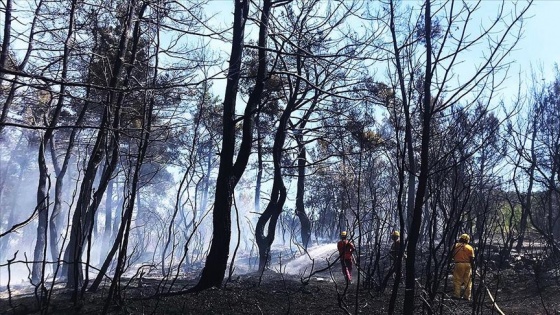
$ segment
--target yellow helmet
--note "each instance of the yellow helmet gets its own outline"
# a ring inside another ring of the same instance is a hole
[[[394,236],[400,236],[400,235],[399,231],[393,231],[391,235]]]
[[[470,238],[468,234],[462,234],[459,238],[459,240],[463,240],[468,243],[470,240]]]
[[[346,231],[342,231],[340,234],[340,237],[347,237],[347,232]]]

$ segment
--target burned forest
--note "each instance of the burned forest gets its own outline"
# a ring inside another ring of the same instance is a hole
[[[560,60],[533,60],[531,51],[560,51],[560,46],[536,41],[530,27],[560,5],[551,1],[450,1],[201,0],[1,0],[0,5],[0,285],[0,314],[560,314]]]

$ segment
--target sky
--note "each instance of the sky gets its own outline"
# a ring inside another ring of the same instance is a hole
[[[531,69],[544,71],[543,79],[549,82],[554,78],[554,64],[560,64],[560,42],[557,35],[560,28],[560,0],[535,0],[525,16],[522,37],[516,48],[510,55],[508,61],[512,62],[506,83],[503,92],[507,100],[511,94],[511,99],[516,96],[519,84],[519,75],[521,72],[522,84],[530,84]],[[207,9],[208,13],[213,12],[217,13],[219,18],[214,20],[219,21],[220,25],[231,25],[233,6],[233,0],[211,0]],[[482,0],[482,10],[488,10],[487,15],[491,17],[495,14],[496,5],[500,0]],[[518,8],[525,6],[526,1],[519,1]],[[221,96],[222,92],[218,88],[215,93]],[[407,1],[418,2],[417,0],[403,0],[405,6]],[[217,83],[215,87],[221,87],[222,83]],[[516,1],[508,1],[509,5]],[[470,3],[474,0],[465,0]],[[223,49],[228,49],[226,44]]]
[[[552,80],[554,75],[553,67],[555,63],[560,65],[560,41],[558,41],[558,33],[560,30],[560,0],[539,0],[534,2],[528,12],[527,17],[524,21],[524,33],[516,51],[512,52],[512,58],[516,63],[512,70],[525,70],[529,76],[531,67],[537,69],[542,65],[545,74],[544,79],[548,81]]]

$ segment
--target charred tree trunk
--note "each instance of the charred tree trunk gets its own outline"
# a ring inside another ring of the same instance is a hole
[[[316,93],[309,108],[302,118],[300,122],[294,130],[296,134],[295,138],[298,148],[298,161],[297,165],[298,169],[297,181],[296,204],[296,214],[299,219],[301,227],[301,233],[300,233],[303,246],[307,250],[311,238],[312,228],[310,219],[305,210],[304,198],[305,192],[305,184],[307,161],[307,154],[304,141],[304,131],[306,126],[309,121],[311,115],[314,111],[319,102],[319,95]]]
[[[128,5],[127,16],[124,20],[124,26],[121,35],[118,49],[109,86],[113,88],[107,95],[105,107],[99,131],[86,168],[81,186],[76,209],[73,216],[70,237],[65,254],[65,269],[67,277],[67,286],[76,288],[83,283],[83,273],[81,263],[81,258],[85,243],[89,236],[93,227],[95,214],[118,161],[118,155],[120,136],[121,105],[124,97],[123,92],[118,93],[114,90],[119,84],[121,71],[125,63],[130,32],[135,9],[134,1]],[[107,157],[97,190],[94,191],[93,186],[100,163],[107,153]],[[131,56],[130,65],[134,65],[135,52],[131,51]],[[129,79],[128,77],[123,84],[126,88]],[[114,131],[110,136],[109,127]],[[114,104],[115,108],[110,107]]]
[[[236,125],[235,112],[237,94],[240,76],[240,70],[243,52],[244,34],[250,1],[246,0],[235,2],[232,47],[229,63],[228,78],[224,100],[222,140],[222,144],[214,204],[212,244],[199,282],[190,291],[198,291],[213,287],[220,287],[224,278],[228,260],[231,235],[231,209],[234,190],[247,165],[253,141],[253,118],[254,112],[261,99],[267,74],[266,65],[266,47],[269,15],[272,4],[271,0],[265,0],[262,7],[259,33],[258,48],[259,63],[255,86],[248,99],[243,118],[242,138],[236,160],[234,165]]]
[[[522,248],[525,237],[527,226],[529,214],[531,213],[532,197],[534,180],[534,176],[537,160],[535,149],[535,145],[537,129],[537,120],[535,116],[532,123],[532,131],[530,149],[529,153],[531,157],[530,166],[528,172],[528,185],[526,195],[524,199],[521,195],[520,197],[521,205],[521,212],[519,236],[518,241],[516,245],[516,249],[519,254]]]
[[[140,202],[138,194],[141,170],[150,141],[150,136],[152,129],[152,123],[154,106],[155,100],[153,95],[144,111],[144,116],[142,120],[142,129],[141,142],[138,149],[137,160],[134,166],[129,198],[126,198],[127,202],[124,211],[123,219],[121,226],[122,233],[119,233],[122,237],[115,239],[115,245],[118,245],[119,252],[114,276],[111,283],[103,313],[106,313],[111,302],[116,299],[120,300],[121,296],[119,293],[121,277],[125,270],[127,255],[128,244],[133,212],[135,205],[135,201],[138,201],[138,212],[140,212]],[[137,51],[137,48],[140,37],[140,22],[144,12],[149,4],[145,2],[138,15],[139,17],[136,22],[134,33],[134,43],[133,52]],[[157,70],[155,70],[152,86],[157,86]],[[154,69],[158,68],[158,59],[156,58]],[[133,67],[129,67],[129,78]],[[159,45],[156,50],[155,55],[158,55]],[[113,257],[108,256],[107,262]],[[142,238],[141,243],[143,246],[143,238]]]
[[[81,263],[81,256],[85,240],[87,237],[88,225],[94,224],[87,219],[88,209],[91,202],[91,196],[93,189],[93,185],[98,166],[102,159],[104,154],[102,149],[106,133],[103,129],[107,128],[106,123],[108,120],[109,110],[106,108],[103,118],[103,126],[99,133],[91,156],[87,166],[81,186],[76,208],[72,220],[72,227],[70,231],[70,238],[65,253],[65,265],[62,274],[66,273],[67,279],[67,285],[70,287],[75,287],[81,284],[82,280]]]
[[[240,1],[235,3],[232,48],[229,63],[228,78],[224,100],[223,119],[222,145],[220,153],[220,164],[216,187],[213,216],[213,229],[212,242],[205,266],[198,284],[191,290],[196,291],[212,287],[220,287],[224,278],[229,252],[229,246],[231,235],[231,209],[233,192],[239,178],[234,178],[233,167],[233,162],[235,142],[235,108],[240,72],[240,67],[242,56],[244,32],[249,6],[249,1]]]
[[[127,255],[128,240],[134,207],[138,191],[138,185],[141,167],[145,157],[147,148],[149,144],[154,103],[153,97],[149,102],[148,108],[144,111],[144,115],[142,121],[142,131],[141,138],[138,150],[137,160],[134,166],[129,192],[125,200],[127,200],[123,210],[123,214],[120,226],[112,248],[106,258],[97,277],[90,288],[91,291],[95,291],[100,283],[110,264],[117,249],[119,252],[115,274],[112,281],[104,311],[105,314],[109,303],[116,297],[121,297],[116,292],[123,270]],[[129,19],[127,20],[132,26],[132,20],[135,20],[132,36],[132,41],[131,56],[126,69],[127,71],[123,85],[127,87],[132,79],[132,72],[136,60],[141,34],[140,25],[144,13],[149,3],[144,3],[137,12],[134,1],[129,8]],[[114,143],[111,164],[104,172],[100,180],[100,186],[104,184],[104,190],[111,180],[111,176],[117,161],[118,152],[118,137],[115,136],[117,142]],[[116,118],[113,122],[113,127],[118,127],[120,116],[119,114],[120,106],[117,106]],[[122,104],[123,95],[121,93],[116,104]],[[153,75],[157,78],[157,72]],[[157,69],[157,58],[155,68]],[[137,14],[136,18],[133,14]]]
[[[269,203],[259,218],[256,225],[255,232],[256,243],[259,249],[259,271],[263,271],[266,267],[270,259],[270,249],[275,237],[276,225],[283,208],[286,198],[286,188],[283,181],[282,170],[282,157],[286,136],[286,132],[289,120],[292,113],[296,107],[297,94],[299,90],[301,80],[298,78],[292,88],[292,94],[280,118],[278,127],[275,136],[272,154],[274,167],[273,184]],[[300,56],[297,57],[297,68],[298,74],[301,74],[302,66],[302,61]],[[266,235],[264,231],[266,226],[267,230]]]
[[[112,180],[108,183],[107,192],[105,198],[105,218],[104,229],[102,239],[103,239],[102,244],[102,248],[101,253],[105,253],[107,251],[104,249],[108,248],[112,238],[111,238],[113,230],[113,224],[115,224],[113,218],[113,198],[114,180]],[[100,255],[100,264],[103,260],[103,255]]]
[[[42,284],[42,277],[45,264],[46,243],[47,233],[49,207],[48,192],[50,188],[48,174],[48,170],[46,164],[44,151],[45,141],[44,136],[41,140],[38,154],[39,176],[39,181],[37,193],[38,220],[37,233],[37,237],[35,245],[32,272],[32,282],[34,285],[38,285]]]
[[[255,121],[257,136],[257,170],[255,187],[255,191],[254,204],[255,212],[260,212],[260,198],[262,181],[263,171],[263,160],[262,156],[263,152],[262,138],[260,127],[260,115],[258,112]]]
[[[202,180],[202,190],[200,206],[198,210],[203,214],[206,210],[208,206],[208,197],[210,185],[210,179],[212,168],[212,161],[213,157],[212,152],[213,151],[209,150],[205,158],[206,158],[206,172],[203,179]],[[194,217],[193,220],[194,222]]]
[[[419,237],[422,220],[422,214],[427,187],[429,172],[429,154],[431,123],[432,109],[431,89],[432,67],[431,26],[431,1],[425,1],[425,30],[426,49],[425,74],[423,90],[422,127],[422,135],[420,159],[420,173],[418,179],[418,185],[416,193],[413,216],[408,237],[405,285],[405,293],[403,307],[403,314],[411,315],[414,314],[415,280],[415,271],[416,249]]]
[[[16,225],[16,211],[18,204],[20,188],[24,177],[25,171],[29,162],[28,158],[23,159],[19,159],[19,171],[16,177],[15,183],[9,180],[12,174],[8,174],[8,170],[15,170],[16,156],[14,153],[5,165],[3,172],[0,173],[0,202],[10,205],[0,209],[0,220],[7,223],[4,225],[0,224],[1,227],[10,227]],[[8,253],[9,244],[10,244],[11,233],[1,236],[0,239],[0,253]],[[18,140],[17,144],[14,148],[19,148],[23,142],[24,137],[22,134]],[[10,189],[11,193],[6,193],[6,183],[11,182]],[[12,209],[11,211],[3,210],[5,209]]]
[[[275,237],[276,225],[286,199],[286,189],[282,178],[281,169],[281,161],[284,141],[285,139],[285,123],[281,122],[275,138],[275,143],[273,149],[274,177],[272,190],[269,203],[259,218],[255,230],[256,242],[259,249],[259,271],[263,271],[266,267],[270,259],[270,249]],[[265,235],[265,227],[268,229]]]
[[[2,49],[0,53],[0,69],[7,69],[7,62],[9,54],[10,48],[11,31],[12,13],[12,0],[6,0],[5,7],[4,27],[3,34]],[[0,135],[3,129],[5,120],[6,120],[11,102],[6,101],[4,104],[3,109],[0,116]],[[0,70],[0,86],[2,86],[4,76],[4,72]],[[15,84],[15,82],[12,86],[12,91]]]
[[[54,129],[58,121],[64,103],[66,88],[66,84],[61,84],[59,93],[59,97],[50,122],[49,126],[42,138],[39,150],[39,186],[37,192],[37,199],[39,210],[39,218],[37,234],[37,240],[34,252],[34,263],[32,275],[32,279],[34,283],[38,283],[38,279],[42,277],[41,269],[44,269],[44,264],[46,249],[46,245],[49,207],[48,200],[48,192],[50,189],[50,180],[47,188],[48,174],[48,170],[46,165],[45,156],[46,147],[53,137]],[[70,59],[71,45],[74,35],[74,19],[77,0],[73,0],[70,9],[69,26],[67,36],[64,45],[64,49],[62,57],[61,81],[64,82],[67,78],[69,58]],[[52,101],[52,94],[49,98],[47,107]],[[38,266],[40,260],[42,264]]]
[[[299,219],[301,226],[301,240],[305,250],[307,250],[309,243],[311,235],[311,223],[309,217],[305,211],[304,200],[305,185],[306,155],[305,145],[303,143],[303,137],[300,135],[296,136],[298,146],[298,150],[299,150],[297,167],[298,167],[297,185],[296,202],[296,215]]]
[[[51,158],[56,175],[55,190],[53,210],[49,219],[49,237],[51,260],[54,262],[59,259],[58,235],[61,230],[62,220],[61,216],[62,210],[62,203],[63,193],[62,189],[64,176],[67,168],[62,168],[57,159],[55,145],[55,138],[53,137],[50,143]],[[71,155],[71,146],[70,144],[65,156],[65,161],[69,160]]]
[[[10,49],[11,30],[12,14],[12,0],[6,0],[5,4],[4,23],[3,39],[2,44],[2,49],[0,52],[0,69],[7,69],[7,61]],[[0,86],[3,82],[4,72],[0,70]],[[1,122],[4,122],[5,116],[4,112],[2,112],[2,117]]]
[[[303,137],[300,133],[296,138],[299,153],[298,154],[298,172],[297,181],[296,204],[296,215],[298,218],[301,225],[301,242],[306,251],[309,245],[309,241],[311,238],[311,222],[309,219],[309,217],[305,211],[304,197],[305,191],[305,170],[307,163],[307,153],[305,150],[305,145],[303,142]]]
[[[34,14],[33,20],[29,29],[29,36],[26,53],[21,62],[17,67],[17,71],[23,71],[25,68],[33,50],[34,41],[34,37],[36,33],[36,27],[40,12],[41,12],[44,2],[40,0],[37,4]],[[6,69],[7,56],[9,55],[9,46],[11,25],[12,1],[8,0],[6,4],[4,34],[2,50],[2,54],[5,58],[0,65],[2,69]],[[16,90],[20,85],[14,82],[19,82],[19,75],[15,74],[12,80],[13,84],[11,84],[10,90],[3,105],[1,114],[0,115],[0,135],[2,132],[11,106],[14,98]]]
[[[51,253],[51,257],[53,261],[58,261],[60,254],[60,249],[58,245],[59,239],[59,235],[62,230],[62,211],[64,180],[71,159],[77,133],[78,129],[74,128],[71,133],[62,165],[59,164],[56,155],[54,135],[50,143],[51,151],[51,156],[56,174],[55,192],[53,209],[49,221],[49,237]],[[80,126],[85,118],[88,106],[84,105],[76,122],[76,126]]]
[[[403,244],[397,258],[395,266],[395,279],[389,304],[388,314],[393,314],[395,309],[398,291],[400,285],[402,266],[402,259],[404,252],[404,228],[409,226],[411,216],[410,209],[412,208],[410,202],[412,200],[411,189],[415,183],[414,179],[410,179],[415,175],[410,168],[408,172],[409,175],[407,201],[406,209],[403,209],[403,199],[405,184],[405,179],[406,161],[408,157],[409,168],[415,166],[412,148],[412,125],[410,117],[410,105],[408,101],[408,96],[406,92],[404,68],[401,62],[401,48],[398,47],[396,26],[395,21],[396,9],[393,1],[390,1],[390,28],[393,45],[393,50],[401,98],[405,119],[405,132],[403,150],[397,150],[397,153],[402,152],[397,158],[400,166],[398,172],[399,184],[397,204],[397,208],[400,226],[403,237]],[[400,139],[397,134],[397,139]]]

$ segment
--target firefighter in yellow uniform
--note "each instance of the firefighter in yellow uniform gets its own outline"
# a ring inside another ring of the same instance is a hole
[[[471,300],[472,278],[472,274],[474,267],[474,250],[472,246],[468,244],[470,239],[469,234],[462,234],[459,238],[458,242],[452,247],[452,254],[455,264],[453,272],[454,294],[454,298],[461,298],[461,286],[465,284],[465,290],[463,296],[466,300]]]

